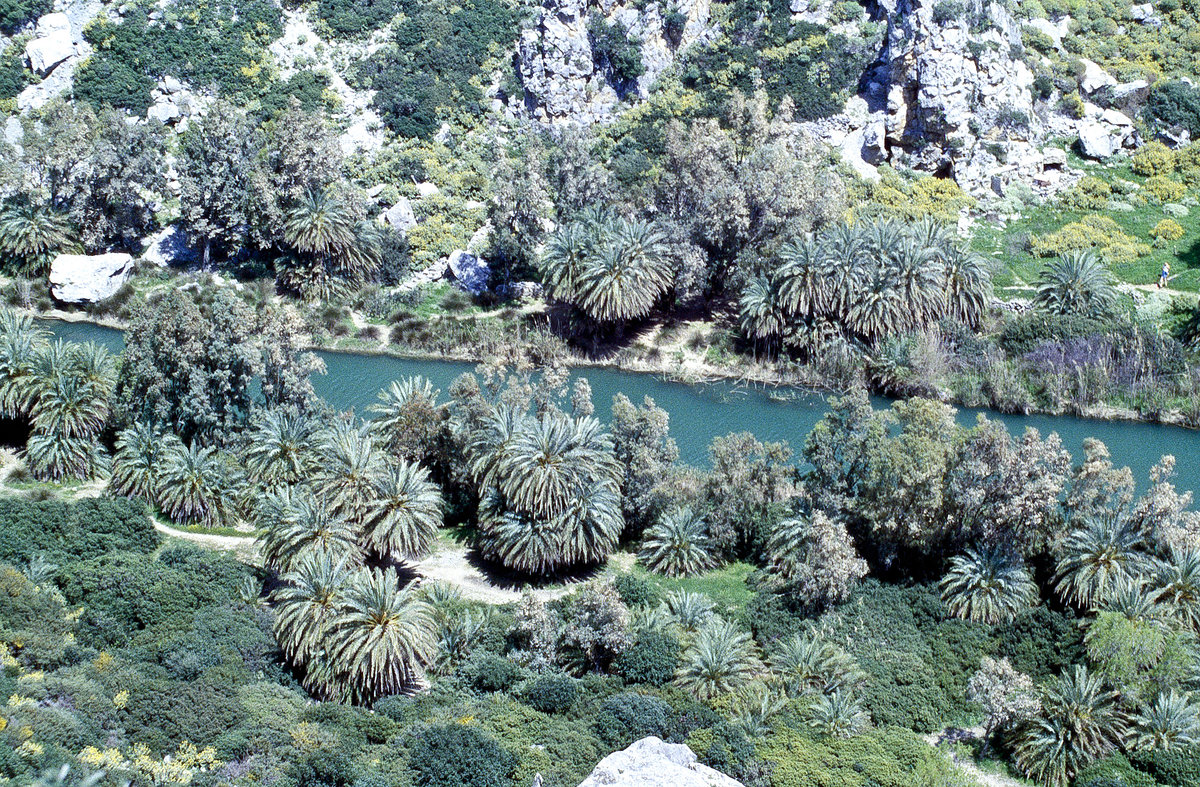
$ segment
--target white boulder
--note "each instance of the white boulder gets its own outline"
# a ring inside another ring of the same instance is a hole
[[[1081,58],[1079,62],[1083,65],[1084,71],[1079,83],[1082,91],[1089,94],[1093,93],[1103,87],[1116,85],[1118,81],[1092,60]]]
[[[1093,121],[1084,121],[1079,124],[1078,128],[1080,148],[1082,153],[1089,158],[1100,160],[1106,159],[1114,155],[1121,148],[1121,138],[1113,132],[1112,128],[1106,124]]]
[[[173,224],[144,239],[145,247],[140,258],[160,267],[164,267],[175,264],[184,264],[195,262],[198,256],[194,250],[189,247],[185,233],[177,224]]]
[[[25,52],[31,69],[38,74],[44,76],[58,65],[74,55],[76,51],[72,36],[69,17],[63,13],[52,13],[41,17],[38,21],[34,38],[27,44]]]
[[[415,186],[421,198],[429,197],[439,193],[439,187],[434,183],[425,181],[423,182],[416,183]]]
[[[49,278],[51,293],[55,299],[67,303],[94,303],[106,300],[116,294],[128,279],[132,271],[133,257],[126,253],[109,253],[98,255],[59,254],[52,263]]]
[[[697,761],[697,756],[684,744],[670,744],[652,736],[637,741],[625,750],[609,754],[578,787],[744,787],[741,783]]]

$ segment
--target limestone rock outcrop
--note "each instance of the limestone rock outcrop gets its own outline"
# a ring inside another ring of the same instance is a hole
[[[686,17],[677,41],[671,39],[664,16],[664,5],[656,0],[640,8],[617,0],[545,0],[538,22],[523,32],[517,46],[518,68],[524,89],[524,96],[514,97],[523,113],[544,124],[593,124],[613,121],[624,95],[631,90],[644,97],[655,80],[674,60],[677,53],[693,43],[712,34],[709,17],[710,0],[683,0],[677,8]],[[624,25],[631,37],[641,40],[641,54],[645,73],[632,85],[611,85],[602,70],[596,68],[588,33],[589,23],[597,17]]]
[[[17,96],[17,108],[22,111],[41,108],[53,98],[70,90],[75,69],[92,51],[91,45],[84,39],[83,32],[87,24],[105,8],[101,0],[67,0],[56,5],[57,10],[38,19],[31,38],[26,45],[24,55],[30,69],[42,78],[36,83],[29,85]]]
[[[743,787],[741,783],[697,761],[697,756],[684,744],[670,744],[652,736],[636,741],[627,749],[610,754],[601,761],[579,787]]]
[[[96,303],[106,300],[116,294],[128,279],[132,272],[133,257],[126,253],[108,253],[97,255],[60,254],[53,260],[49,276],[50,291],[54,298],[65,303]]]

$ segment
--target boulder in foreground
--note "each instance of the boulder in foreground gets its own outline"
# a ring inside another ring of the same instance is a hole
[[[697,757],[686,744],[670,744],[652,736],[637,741],[624,750],[612,753],[603,759],[579,787],[744,787],[741,783],[697,761]]]
[[[54,298],[65,303],[96,303],[110,298],[117,293],[128,279],[132,271],[133,257],[126,253],[108,253],[97,255],[61,254],[54,259],[49,276],[50,290]]]

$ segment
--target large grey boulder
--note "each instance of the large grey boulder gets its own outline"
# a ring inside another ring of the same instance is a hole
[[[637,741],[625,750],[616,752],[605,757],[578,787],[744,787],[741,783],[697,761],[697,756],[684,744],[670,744],[652,736]]]
[[[479,257],[462,250],[456,250],[448,257],[448,274],[460,288],[476,296],[486,290],[491,273],[490,267],[486,261]]]
[[[160,267],[188,264],[197,261],[198,255],[187,243],[186,233],[175,223],[144,239],[145,247],[140,258],[144,261],[149,262]]]
[[[1096,63],[1082,57],[1079,61],[1083,68],[1083,74],[1079,81],[1080,89],[1087,94],[1093,93],[1103,87],[1118,85],[1117,80]]]
[[[1102,160],[1112,157],[1121,147],[1123,135],[1115,132],[1114,127],[1105,123],[1097,121],[1083,121],[1078,126],[1080,150],[1086,156],[1093,159]]]
[[[50,291],[54,298],[65,303],[94,303],[106,300],[116,294],[128,279],[132,271],[133,257],[126,253],[109,253],[98,255],[85,255],[63,254],[57,256],[52,263],[49,277]]]

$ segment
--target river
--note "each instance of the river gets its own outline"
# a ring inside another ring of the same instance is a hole
[[[623,393],[638,404],[646,394],[671,415],[671,432],[679,447],[681,460],[696,465],[707,465],[707,447],[713,437],[746,430],[763,440],[786,440],[798,452],[807,434],[827,409],[825,396],[801,391],[783,402],[764,391],[723,382],[693,385],[665,381],[652,375],[591,367],[578,372],[589,379],[600,418],[606,417],[613,395]],[[1138,422],[1089,420],[1070,416],[1012,415],[960,408],[957,420],[966,425],[973,425],[979,412],[1004,423],[1014,435],[1031,426],[1043,433],[1057,432],[1077,463],[1082,457],[1082,443],[1086,437],[1095,437],[1106,443],[1116,464],[1130,466],[1140,487],[1147,485],[1149,469],[1166,453],[1177,457],[1177,487],[1200,491],[1200,430]],[[470,363],[321,351],[328,373],[313,380],[317,393],[336,408],[362,410],[376,399],[378,392],[393,380],[414,375],[425,375],[444,395],[457,375],[474,369]],[[124,345],[121,331],[90,324],[46,320],[42,324],[57,337],[76,342],[95,341],[118,353]],[[878,399],[878,406],[886,406],[886,400]]]

